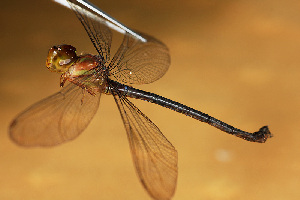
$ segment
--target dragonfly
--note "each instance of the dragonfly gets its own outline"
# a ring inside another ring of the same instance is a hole
[[[132,84],[144,84],[153,82],[161,78],[169,68],[170,62],[169,50],[166,45],[153,37],[146,34],[131,30],[114,19],[89,2],[81,0],[66,0],[67,5],[73,10],[82,24],[98,54],[97,55],[87,54],[76,55],[76,47],[65,44],[51,47],[47,56],[46,65],[49,70],[61,74],[60,81],[61,90],[54,94],[34,104],[18,115],[12,122],[9,129],[10,138],[19,145],[28,147],[39,146],[54,146],[74,139],[82,133],[92,120],[99,106],[100,98],[102,94],[113,96],[125,127],[135,168],[140,181],[152,199],[163,200],[171,199],[175,191],[178,173],[178,157],[176,149],[155,124],[139,109],[131,102],[129,98],[139,99],[165,107],[208,124],[225,132],[251,142],[263,143],[272,136],[267,126],[263,126],[257,132],[251,133],[236,128],[202,112],[161,96],[132,87]],[[123,41],[114,56],[110,59],[110,51],[112,40],[112,29],[124,34]]]

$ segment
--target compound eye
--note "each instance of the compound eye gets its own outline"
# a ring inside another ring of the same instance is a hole
[[[70,45],[61,45],[57,46],[54,46],[49,50],[46,62],[46,65],[49,70],[54,72],[63,73],[67,71],[77,59],[76,48]]]

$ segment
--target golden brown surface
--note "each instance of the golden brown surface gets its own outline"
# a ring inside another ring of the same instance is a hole
[[[170,69],[162,79],[152,84],[137,86],[138,88],[154,92],[210,114],[233,125],[251,132],[256,131],[263,125],[268,125],[274,136],[264,144],[250,143],[223,133],[214,128],[187,117],[149,103],[138,101],[133,101],[148,117],[152,119],[179,152],[179,174],[177,190],[173,199],[237,200],[268,199],[276,200],[287,199],[299,199],[300,173],[300,94],[300,2],[291,0],[276,2],[270,0],[254,1],[239,0],[233,1],[194,1],[190,0],[170,1],[113,1],[96,0],[92,2],[114,17],[130,27],[152,35],[164,42],[170,49],[172,59]],[[0,199],[25,200],[42,200],[122,199],[150,199],[136,177],[123,124],[112,96],[103,96],[98,113],[90,125],[79,138],[66,144],[51,148],[24,148],[17,146],[9,140],[7,132],[10,121],[21,111],[33,103],[59,90],[59,76],[46,70],[45,61],[48,50],[52,45],[65,43],[75,45],[79,52],[95,52],[81,25],[72,12],[50,1],[21,1],[14,0],[1,3],[0,34],[1,50],[0,105],[1,111],[0,142]]]

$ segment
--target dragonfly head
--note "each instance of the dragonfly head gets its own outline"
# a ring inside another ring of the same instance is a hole
[[[49,51],[46,62],[46,65],[49,70],[53,72],[64,73],[67,71],[78,58],[76,52],[76,48],[70,45],[59,45],[57,46],[53,46]]]

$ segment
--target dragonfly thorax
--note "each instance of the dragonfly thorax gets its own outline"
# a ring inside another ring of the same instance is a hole
[[[90,94],[95,95],[96,93],[104,91],[106,87],[106,80],[107,74],[106,68],[99,58],[99,57],[94,55],[88,54],[77,56],[76,52],[76,48],[70,45],[60,45],[58,46],[53,46],[49,51],[46,63],[48,69],[53,72],[61,73],[61,80],[60,85],[63,87],[66,81],[73,83],[88,91]]]

